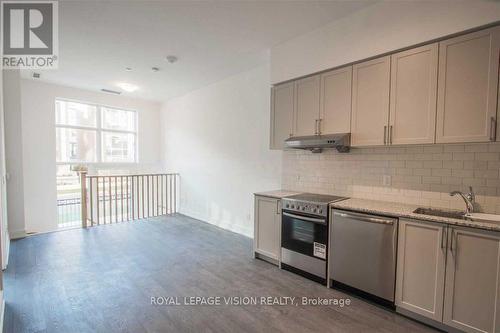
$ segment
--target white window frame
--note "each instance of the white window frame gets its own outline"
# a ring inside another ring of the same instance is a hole
[[[68,161],[64,162],[56,161],[56,165],[80,164],[95,165],[101,164],[110,165],[124,165],[139,164],[139,148],[138,150],[139,143],[138,139],[139,135],[139,131],[138,112],[135,110],[114,106],[89,102],[78,100],[56,97],[54,101],[54,116],[55,114],[55,106],[58,101],[78,103],[96,107],[96,127],[58,124],[55,119],[55,129],[61,128],[64,129],[70,129],[91,130],[96,132],[96,152],[97,158],[95,162],[81,161]],[[102,132],[126,134],[132,134],[135,136],[134,141],[134,161],[130,162],[107,162],[103,161]],[[135,131],[108,129],[102,128],[102,108],[107,108],[130,112],[134,113]]]

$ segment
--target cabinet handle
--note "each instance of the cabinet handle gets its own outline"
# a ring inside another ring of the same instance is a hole
[[[318,122],[318,134],[321,135],[321,128],[322,120],[324,119],[320,118]]]
[[[277,203],[276,210],[276,214],[279,215],[280,213],[280,200],[277,200],[276,203]]]
[[[386,140],[387,136],[387,127],[385,124],[384,128],[384,132],[383,136],[384,134],[383,144],[386,145],[387,143],[387,138]]]
[[[491,117],[490,122],[490,141],[495,141],[496,137],[496,119],[495,117]]]
[[[392,137],[393,127],[394,126],[390,125],[389,130],[389,144],[393,145],[392,144]]]
[[[315,122],[315,134],[318,135],[318,127],[319,119],[316,119]]]
[[[441,244],[441,249],[445,249],[446,248],[447,234],[447,230],[446,226],[444,226],[442,227]]]
[[[455,232],[453,228],[451,229],[450,246],[450,250],[453,257],[455,256],[454,246]],[[456,243],[455,245],[455,250],[456,248]]]

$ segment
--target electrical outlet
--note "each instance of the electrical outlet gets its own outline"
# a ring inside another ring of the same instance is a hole
[[[391,176],[389,175],[383,175],[383,186],[390,186],[391,184]]]

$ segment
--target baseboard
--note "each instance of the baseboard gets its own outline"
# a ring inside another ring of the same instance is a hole
[[[26,231],[23,229],[24,230],[20,230],[10,231],[9,234],[9,238],[12,240],[23,238],[27,237]]]
[[[5,249],[4,257],[2,261],[2,270],[4,270],[7,268],[9,260],[10,248],[10,236],[8,235],[6,235],[6,241],[4,249]]]
[[[221,221],[210,220],[203,216],[199,216],[198,214],[192,212],[186,211],[180,211],[179,213],[184,215],[201,221],[221,228],[226,230],[246,236],[250,238],[253,238],[253,230],[250,230],[250,228],[246,228],[241,226],[232,224],[227,222]]]
[[[1,297],[0,295],[1,299],[0,306],[1,306],[0,313],[0,332],[3,332],[4,324],[5,305],[5,300],[3,296],[3,291],[0,291]]]

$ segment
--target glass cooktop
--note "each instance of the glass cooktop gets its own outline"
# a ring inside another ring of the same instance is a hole
[[[295,195],[294,195],[283,198],[287,200],[301,201],[322,204],[326,204],[342,200],[347,199],[346,197],[342,197],[338,196],[328,195],[309,193],[303,193]]]

